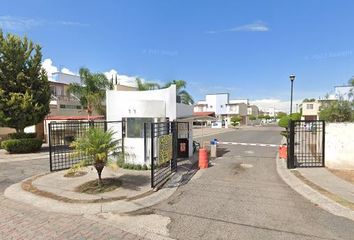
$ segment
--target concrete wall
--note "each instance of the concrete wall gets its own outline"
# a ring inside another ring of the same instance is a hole
[[[326,123],[325,144],[325,163],[327,167],[337,169],[354,169],[354,123]]]

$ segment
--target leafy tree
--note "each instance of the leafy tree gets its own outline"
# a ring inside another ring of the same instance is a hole
[[[279,126],[287,129],[288,127],[289,121],[292,120],[300,120],[301,118],[301,114],[299,113],[294,113],[290,115],[288,115],[290,116],[286,115],[282,117],[281,117],[278,123]]]
[[[290,117],[286,115],[282,117],[281,117],[278,123],[279,126],[284,128],[287,129],[288,127],[289,122],[290,118]]]
[[[291,120],[301,120],[301,113],[292,113],[290,116]]]
[[[163,88],[167,88],[174,84],[176,85],[177,97],[178,95],[181,99],[181,102],[185,104],[191,105],[195,102],[194,101],[192,97],[185,89],[187,84],[186,81],[182,80],[174,80],[166,84]]]
[[[237,115],[238,116],[236,116],[231,117],[230,121],[231,119],[231,125],[233,126],[237,126],[242,119],[241,117]]]
[[[252,115],[248,117],[250,118],[249,119],[252,121],[257,119],[256,116]]]
[[[109,81],[103,73],[91,73],[89,69],[85,68],[80,68],[79,72],[81,80],[81,84],[75,83],[71,83],[69,86],[68,92],[71,93],[80,98],[81,105],[85,108],[87,112],[89,117],[92,116],[93,111],[95,110],[101,114],[105,114],[105,110],[103,104],[102,104],[105,98],[106,89],[110,89],[111,85]]]
[[[187,84],[186,81],[182,80],[174,80],[170,82],[169,82],[163,86],[160,86],[159,84],[151,82],[143,82],[140,78],[136,78],[136,81],[138,86],[138,90],[141,91],[151,90],[167,88],[174,84],[176,85],[177,97],[178,95],[181,99],[181,101],[182,103],[190,105],[194,103],[194,101],[192,97],[185,89]]]
[[[306,98],[302,101],[305,102],[314,102],[317,100],[313,98],[310,99]]]
[[[85,155],[89,158],[81,162],[80,161],[80,166],[86,165],[91,162],[92,162],[97,172],[98,176],[98,182],[100,187],[102,184],[102,180],[101,175],[103,170],[107,163],[108,159],[108,154],[114,152],[118,149],[118,145],[119,141],[114,139],[114,132],[110,130],[106,132],[99,128],[90,128],[83,137],[78,139],[74,141],[71,145],[74,149],[74,155]],[[77,165],[74,166],[77,167]]]
[[[0,30],[0,126],[15,128],[17,132],[24,132],[24,128],[28,126],[34,125],[42,121],[49,112],[50,92],[49,84],[46,72],[42,68],[41,62],[42,60],[41,47],[24,37],[24,38],[10,34],[5,37]]]
[[[138,87],[138,90],[141,91],[152,90],[159,89],[161,88],[159,84],[151,82],[143,82],[140,78],[136,78],[136,82]]]
[[[328,103],[322,107],[321,106],[320,115],[320,120],[324,120],[330,122],[340,122],[353,121],[353,115],[352,104],[348,101],[341,100],[337,101]]]
[[[278,112],[276,116],[277,119],[281,119],[283,117],[288,115],[284,112]]]

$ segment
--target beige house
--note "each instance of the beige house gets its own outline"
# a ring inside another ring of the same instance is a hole
[[[305,120],[319,120],[319,112],[321,104],[320,102],[316,100],[317,101],[307,102],[303,102],[300,107],[301,109],[302,107],[302,119]]]

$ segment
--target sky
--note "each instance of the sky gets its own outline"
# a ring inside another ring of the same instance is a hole
[[[319,98],[332,91],[334,86],[346,84],[354,74],[354,21],[353,16],[354,0],[256,0],[144,0],[88,1],[0,0],[0,27],[3,32],[26,36],[42,46],[44,65],[48,71],[60,70],[69,73],[77,73],[80,67],[88,67],[91,71],[117,73],[128,82],[138,76],[148,81],[162,83],[176,79],[187,80],[187,89],[195,100],[202,100],[206,94],[228,92],[233,99],[248,99],[264,108],[275,107],[285,111],[289,109],[290,87],[289,74],[295,74],[294,91],[295,104],[306,98]]]

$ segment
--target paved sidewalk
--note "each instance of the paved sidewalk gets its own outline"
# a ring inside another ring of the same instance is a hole
[[[325,168],[298,168],[297,171],[300,172],[302,176],[319,186],[334,194],[351,202],[354,204],[354,185],[342,179],[341,179],[333,174],[328,170]]]

